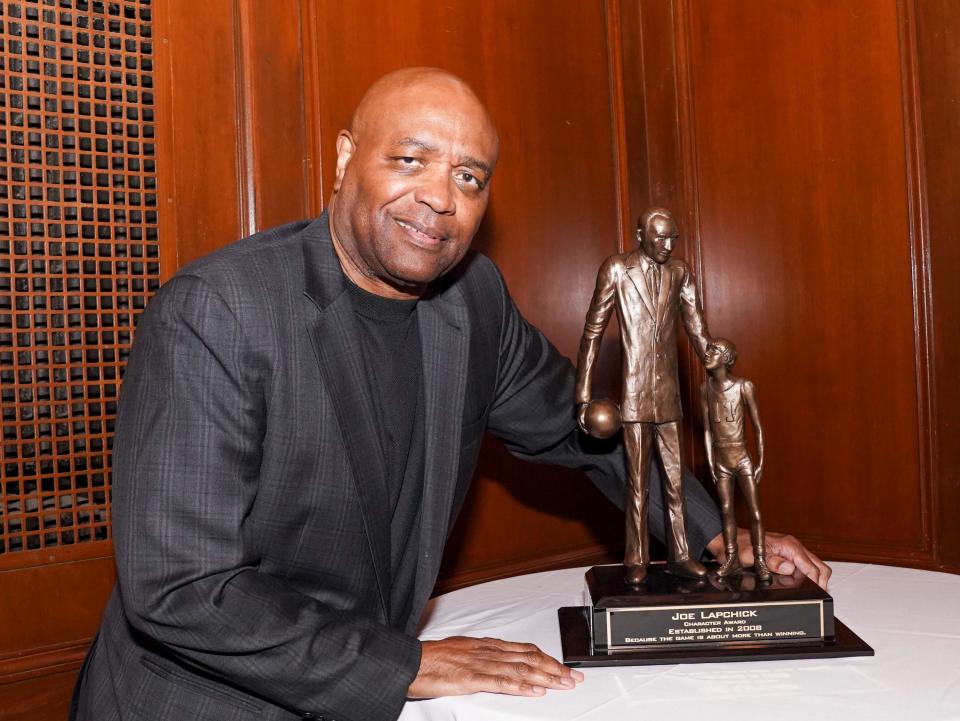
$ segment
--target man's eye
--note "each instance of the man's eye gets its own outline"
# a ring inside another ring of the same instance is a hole
[[[463,184],[472,186],[478,190],[482,190],[484,186],[484,183],[481,179],[466,171],[462,171],[457,174],[457,178],[460,183]]]
[[[399,166],[403,168],[412,168],[419,167],[421,164],[419,158],[412,156],[397,156],[391,159]]]

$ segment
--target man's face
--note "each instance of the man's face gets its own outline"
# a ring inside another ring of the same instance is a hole
[[[487,208],[490,181],[497,154],[497,138],[485,112],[474,99],[462,93],[427,88],[391,97],[382,112],[366,119],[355,135],[345,131],[338,138],[337,192],[331,214],[335,236],[375,293],[380,283],[388,290],[416,293],[458,263],[466,252]]]
[[[660,264],[664,263],[669,259],[679,234],[676,224],[672,218],[656,215],[648,221],[641,236],[641,247],[644,253],[651,259]]]

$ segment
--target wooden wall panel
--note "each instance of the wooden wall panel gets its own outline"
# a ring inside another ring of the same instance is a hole
[[[949,496],[950,480],[934,481],[943,469],[944,440],[940,437],[940,465],[933,467],[936,438],[932,431],[929,350],[932,345],[946,359],[956,352],[956,304],[942,303],[936,286],[931,298],[940,315],[931,317],[928,250],[941,247],[932,272],[946,275],[957,270],[956,254],[948,240],[928,232],[923,211],[927,183],[921,150],[928,125],[946,146],[957,117],[949,102],[957,88],[949,44],[949,4],[889,2],[697,2],[631,3],[621,24],[625,48],[632,47],[645,95],[641,114],[627,110],[628,141],[646,145],[647,174],[631,168],[632,197],[674,205],[687,241],[683,251],[699,274],[712,332],[735,339],[743,357],[737,369],[756,381],[770,446],[763,498],[768,527],[789,529],[830,556],[942,565],[934,547],[935,519],[945,528],[957,514],[936,495]],[[941,234],[956,216],[948,184],[939,193]],[[941,436],[951,428],[951,405],[937,416]],[[687,385],[695,388],[703,372],[690,363]],[[916,40],[915,20],[937,38]],[[921,125],[921,107],[940,115]],[[940,154],[939,174],[954,166]],[[927,85],[918,99],[917,74]]]
[[[159,149],[164,245],[170,257],[164,277],[193,260],[256,231],[308,216],[311,210],[302,79],[301,0],[207,0],[201,4],[187,0],[168,0],[157,7],[158,88],[161,105]]]
[[[166,279],[180,266],[242,236],[247,227],[247,211],[241,185],[242,162],[240,129],[238,114],[241,97],[238,82],[236,26],[232,0],[213,0],[199,4],[177,0],[159,5],[157,16],[158,88],[161,104],[159,150],[162,205],[161,219],[165,233],[164,245],[173,257],[163,270]]]
[[[4,612],[4,631],[0,639],[0,685],[43,675],[64,668],[78,667],[99,624],[101,611],[109,596],[115,576],[112,556],[40,565],[27,569],[0,572],[0,607]]]
[[[312,3],[316,80],[314,100],[322,149],[322,187],[329,189],[333,178],[335,137],[367,86],[386,72],[409,65],[441,66],[465,78],[488,105],[501,134],[501,151],[488,212],[476,244],[498,262],[521,310],[569,356],[574,356],[598,265],[618,248],[620,230],[605,11],[602,3],[538,1],[437,4],[426,0],[392,4],[318,0]],[[620,514],[578,474],[523,465],[489,443],[483,455],[479,475],[450,544],[443,573],[447,585],[503,574],[538,563],[546,564],[620,542]],[[612,370],[612,346],[605,361]]]
[[[679,140],[677,86],[674,40],[674,13],[672,3],[659,0],[640,0],[636,2],[622,2],[620,31],[623,50],[623,82],[625,89],[625,142],[627,146],[630,192],[629,216],[635,227],[636,220],[646,208],[657,205],[673,209],[679,223],[683,223],[683,198],[681,190],[681,154]],[[679,242],[685,243],[683,235]]]
[[[0,720],[5,721],[62,721],[67,718],[76,674],[76,670],[56,672],[44,677],[31,679],[8,684],[0,685]]]
[[[690,75],[701,279],[712,331],[735,339],[742,355],[740,370],[756,382],[770,440],[765,486],[767,524],[812,539],[873,547],[880,553],[922,552],[925,539],[915,355],[913,301],[901,75],[896,3],[861,2],[753,3],[747,13],[740,2],[689,3]]]

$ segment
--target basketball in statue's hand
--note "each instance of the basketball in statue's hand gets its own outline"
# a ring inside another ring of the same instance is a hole
[[[590,402],[585,412],[584,424],[589,434],[595,438],[606,439],[617,433],[621,427],[621,418],[619,408],[617,404],[607,399],[598,399]]]

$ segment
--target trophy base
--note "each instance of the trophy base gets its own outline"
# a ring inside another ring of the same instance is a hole
[[[558,612],[564,665],[573,667],[625,666],[758,661],[874,656],[874,650],[838,619],[834,619],[835,634],[833,641],[792,642],[783,645],[745,644],[733,646],[703,647],[690,648],[679,646],[616,650],[597,650],[592,646],[590,634],[589,607],[559,607]]]
[[[624,566],[596,566],[586,573],[586,606],[559,609],[564,662],[570,665],[631,665],[744,660],[763,660],[870,655],[874,651],[833,616],[833,598],[803,575],[785,576],[775,574],[771,581],[762,582],[750,568],[733,577],[719,578],[716,574],[717,564],[713,563],[706,578],[688,579],[668,573],[664,564],[650,564],[646,581],[635,587],[624,582]]]

